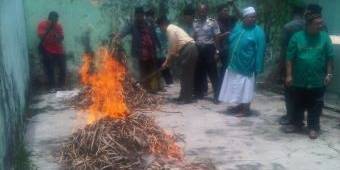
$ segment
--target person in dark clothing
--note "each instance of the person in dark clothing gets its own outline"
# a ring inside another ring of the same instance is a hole
[[[320,14],[306,13],[306,29],[297,33],[292,37],[288,45],[286,61],[287,61],[286,68],[287,72],[286,75],[286,85],[292,88],[291,94],[293,99],[292,109],[293,111],[291,119],[291,125],[287,125],[284,129],[285,133],[290,133],[299,131],[302,129],[304,116],[304,112],[307,111],[307,120],[309,132],[309,137],[314,140],[318,137],[320,129],[320,117],[324,104],[324,95],[326,86],[328,86],[332,80],[333,76],[333,63],[335,55],[333,49],[333,45],[327,32],[323,31],[323,21]]]
[[[293,10],[294,18],[294,19],[285,25],[284,28],[281,47],[282,48],[281,53],[281,57],[279,60],[279,82],[280,84],[284,84],[286,75],[285,76],[286,71],[286,67],[285,60],[287,50],[290,39],[296,32],[302,31],[305,27],[305,21],[304,17],[309,15],[316,14],[322,16],[322,8],[320,5],[316,4],[308,4],[306,8],[303,5],[295,6]],[[290,121],[292,113],[292,106],[293,102],[291,93],[292,89],[291,88],[284,85],[284,92],[286,109],[287,113],[279,119],[279,123],[282,125],[286,125],[290,124]],[[327,27],[323,20],[322,26],[322,30],[327,32]]]
[[[293,10],[293,20],[285,24],[282,35],[281,52],[281,56],[279,60],[279,75],[280,73],[279,83],[284,85],[284,98],[285,96],[286,115],[282,116],[280,119],[279,123],[282,125],[286,125],[290,123],[290,121],[292,113],[292,104],[291,88],[286,86],[284,84],[285,79],[286,75],[285,74],[286,72],[285,61],[288,45],[291,38],[295,33],[303,30],[305,26],[305,22],[304,17],[305,10],[304,6],[300,5],[302,6],[295,6]]]
[[[217,11],[218,15],[218,19],[217,19],[220,29],[221,33],[218,36],[218,40],[217,38],[218,44],[217,49],[219,53],[219,57],[221,64],[221,66],[219,70],[220,74],[220,80],[224,79],[223,78],[228,65],[229,59],[228,54],[229,56],[228,46],[229,44],[225,41],[228,37],[229,34],[232,30],[237,22],[239,18],[240,12],[233,1],[230,1],[226,4],[222,4],[218,6]],[[230,15],[231,9],[231,8],[235,10],[236,11],[236,15]],[[219,83],[222,84],[222,81]]]
[[[313,4],[308,4],[306,8],[305,16],[309,15],[310,14],[317,14],[321,16],[322,16],[322,7],[320,5],[316,4],[311,3]],[[322,30],[328,32],[327,24],[323,21],[323,23]]]
[[[316,14],[320,14],[321,16],[322,12],[322,7],[320,5],[316,4],[308,4],[306,8],[305,14],[307,15],[311,13]]]
[[[152,8],[147,11],[146,12],[146,18],[149,25],[155,29],[156,34],[158,43],[159,43],[159,48],[157,48],[157,52],[156,63],[158,69],[160,69],[164,62],[165,62],[166,58],[167,38],[165,33],[160,30],[156,23],[155,12],[153,8]],[[173,84],[173,78],[171,72],[169,68],[164,68],[166,69],[162,69],[161,74],[166,84],[169,85]]]
[[[194,38],[198,47],[199,53],[195,75],[195,96],[198,98],[203,98],[205,94],[205,91],[207,87],[207,74],[211,82],[214,93],[214,103],[218,103],[219,87],[219,79],[217,69],[217,63],[215,58],[216,50],[216,38],[220,33],[220,29],[216,20],[208,17],[208,6],[205,4],[200,4],[198,11],[198,18],[194,20],[193,26],[194,34]]]
[[[141,83],[142,85],[148,92],[155,93],[161,89],[159,78],[159,76],[155,76],[147,80],[144,79],[157,70],[156,59],[157,48],[159,48],[159,44],[154,27],[149,25],[145,19],[145,15],[144,11],[142,7],[136,7],[135,10],[135,15],[134,22],[128,24],[116,35],[115,39],[119,40],[130,34],[132,35],[131,48],[131,55],[137,59],[139,63],[140,80],[144,80]]]
[[[185,6],[185,7],[182,12],[182,21],[181,25],[184,30],[191,36],[193,37],[193,23],[195,16],[195,11],[194,7],[190,6],[192,5],[189,5]]]
[[[38,26],[37,33],[40,39],[39,51],[42,56],[42,61],[44,68],[45,73],[48,79],[49,88],[59,87],[63,87],[65,85],[66,67],[66,62],[63,44],[64,36],[63,29],[60,23],[58,23],[59,16],[57,12],[53,11],[49,13],[48,20],[41,21]],[[55,66],[59,70],[58,75],[58,83],[56,86],[55,79]]]

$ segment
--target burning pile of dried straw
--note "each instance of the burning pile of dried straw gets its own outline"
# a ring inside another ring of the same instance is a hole
[[[156,162],[149,162],[145,159],[152,154],[158,157],[169,156],[166,158],[178,159],[178,160],[182,159],[181,149],[175,144],[175,140],[170,136],[163,132],[161,128],[157,127],[152,119],[142,114],[136,114],[134,115],[130,115],[124,119],[102,119],[95,123],[89,125],[84,129],[80,130],[74,134],[62,154],[62,158],[68,166],[72,167],[72,169],[143,169],[146,167],[151,167],[157,165]]]
[[[175,167],[178,169],[210,169],[204,165],[184,164],[182,150],[176,143],[176,139],[158,127],[153,119],[143,114],[136,114],[135,111],[141,109],[148,109],[151,105],[154,109],[157,105],[159,100],[151,97],[142,89],[133,82],[126,72],[126,66],[113,57],[109,50],[102,48],[96,55],[100,60],[97,67],[93,67],[93,59],[85,54],[84,58],[84,62],[80,70],[81,82],[87,87],[85,93],[81,96],[87,99],[89,105],[86,108],[89,124],[83,129],[76,131],[63,148],[60,157],[62,161],[67,169],[82,169],[86,170],[99,169],[130,169],[134,170],[147,169],[161,169]]]
[[[129,73],[126,73],[123,83],[123,88],[124,88],[123,92],[125,99],[126,104],[129,109],[134,112],[136,111],[140,111],[153,110],[157,109],[159,105],[163,103],[163,98],[159,96],[155,95],[149,93],[138,84],[132,77]],[[87,95],[91,93],[92,89],[85,84],[88,84],[88,74],[93,71],[94,67],[92,61],[92,56],[84,55],[84,63],[80,71],[83,83],[86,85],[82,90],[80,94],[71,99],[68,103],[81,109],[91,104],[91,98]]]

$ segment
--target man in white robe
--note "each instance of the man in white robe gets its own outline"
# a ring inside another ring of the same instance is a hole
[[[250,105],[254,97],[255,93],[255,76],[263,71],[263,63],[265,52],[265,36],[263,31],[260,27],[256,25],[256,10],[252,7],[247,7],[242,12],[243,17],[242,22],[237,24],[230,35],[229,39],[230,49],[229,48],[231,58],[228,69],[226,71],[221,89],[220,91],[219,98],[220,101],[237,105],[228,110],[232,112],[238,117],[248,116],[250,113]]]

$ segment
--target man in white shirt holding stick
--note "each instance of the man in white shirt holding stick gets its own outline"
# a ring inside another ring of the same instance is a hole
[[[169,41],[168,44],[169,45],[166,60],[162,66],[162,68],[166,68],[170,66],[174,59],[178,58],[181,69],[180,82],[181,88],[179,97],[176,100],[178,104],[187,104],[193,102],[193,96],[194,74],[198,55],[198,51],[193,38],[188,35],[183,29],[175,25],[171,24],[167,18],[165,16],[158,18],[157,23],[162,31],[166,32]]]

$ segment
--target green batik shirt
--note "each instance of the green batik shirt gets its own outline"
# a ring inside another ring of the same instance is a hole
[[[329,36],[326,32],[321,32],[318,34],[313,36],[308,34],[304,31],[300,31],[293,36],[290,41],[288,46],[287,53],[287,60],[291,60],[293,69],[292,73],[293,81],[293,86],[297,87],[308,88],[318,88],[324,86],[324,80],[326,75],[327,69],[327,63],[330,59],[334,58],[333,46],[331,40]]]
[[[230,69],[242,75],[250,77],[254,74],[256,75],[263,72],[264,59],[266,47],[265,35],[263,29],[256,25],[248,28],[243,25],[243,23],[237,23],[235,27],[231,33],[229,37],[229,42],[230,52],[229,56],[231,56],[229,65],[229,69]]]

